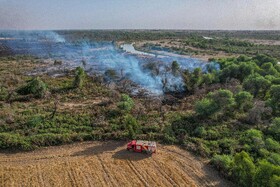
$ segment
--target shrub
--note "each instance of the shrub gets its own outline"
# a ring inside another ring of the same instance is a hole
[[[76,88],[82,88],[83,86],[83,85],[86,75],[83,69],[84,68],[78,67],[77,66],[75,73],[75,78],[73,82],[73,87]]]
[[[235,139],[224,138],[218,141],[220,150],[220,153],[225,154],[230,154],[234,153],[234,151],[238,143]]]
[[[270,62],[268,62],[266,63],[261,66],[262,71],[261,72],[261,73],[263,76],[268,75],[273,75],[277,76],[278,72],[274,67],[272,63]]]
[[[2,100],[3,101],[7,98],[8,94],[8,90],[4,87],[1,86],[0,89],[0,102]]]
[[[266,55],[262,54],[259,54],[252,59],[255,60],[258,65],[261,66],[265,63],[270,62],[274,65],[278,64],[277,63],[277,60],[276,59]]]
[[[220,89],[220,90],[213,92],[211,92],[207,94],[207,98],[212,99],[214,103],[216,103],[218,105],[219,109],[223,109],[231,107],[234,103],[233,93],[232,92],[228,90]]]
[[[205,138],[205,137],[207,133],[207,132],[204,127],[200,127],[202,126],[198,127],[194,130],[194,135],[201,138]]]
[[[265,145],[268,150],[278,152],[280,151],[280,144],[276,141],[271,138],[267,138],[265,141]]]
[[[271,98],[268,103],[269,103],[269,104],[272,108],[275,115],[280,114],[280,85],[272,85],[270,90],[270,94]]]
[[[69,134],[60,134],[48,133],[44,133],[46,134],[42,134],[34,135],[30,137],[30,142],[31,140],[32,144],[39,146],[46,146],[55,145],[59,145],[63,143],[68,143],[72,142],[72,141]]]
[[[228,90],[224,90],[222,89],[215,92],[211,92],[207,94],[207,97],[197,102],[195,106],[195,110],[198,115],[207,117],[212,115],[222,110],[226,111],[229,108],[234,104],[234,100],[232,92]]]
[[[47,85],[38,77],[37,77],[31,80],[24,86],[18,89],[17,92],[18,93],[22,95],[25,95],[32,94],[36,97],[41,98],[46,94],[47,90]]]
[[[271,88],[270,93],[271,97],[275,102],[279,103],[280,101],[280,93],[279,95],[280,91],[280,85],[273,85]]]
[[[219,77],[221,81],[221,82],[225,82],[229,80],[231,78],[233,78],[238,79],[240,76],[239,65],[233,64],[232,64],[228,66],[223,69],[220,73],[220,77]]]
[[[263,133],[260,131],[255,129],[251,129],[244,132],[244,135],[241,140],[242,142],[243,143],[249,145],[249,147],[247,147],[248,151],[250,151],[254,153],[258,153],[261,148],[264,148],[265,145],[263,139]]]
[[[211,162],[223,175],[228,176],[233,163],[233,160],[231,156],[229,155],[214,155],[212,159],[211,158]]]
[[[204,74],[202,78],[202,82],[207,85],[209,85],[216,81],[216,78],[214,73],[206,73],[208,74]]]
[[[275,139],[278,141],[280,141],[280,118],[275,118],[272,123],[273,124],[269,127],[268,131],[270,135],[271,134],[274,138]]]
[[[182,79],[183,78],[186,89],[188,92],[193,93],[195,90],[196,89],[201,85],[203,80],[202,77],[202,70],[199,68],[195,68],[193,72],[191,72],[187,70],[184,71],[182,75]]]
[[[122,94],[121,99],[121,100],[118,104],[118,108],[122,111],[128,112],[133,108],[134,104],[134,102],[132,98],[125,94]]]
[[[164,137],[164,142],[173,144],[174,143],[178,142],[175,136],[175,134],[173,130],[171,125],[166,125],[164,129],[164,133],[163,131]]]
[[[215,130],[210,129],[208,130],[207,131],[206,139],[209,140],[217,140],[219,138],[220,134],[219,132]]]
[[[249,76],[246,78],[243,84],[243,88],[247,91],[251,93],[255,97],[259,96],[264,97],[269,88],[271,84],[271,82],[263,77],[257,74],[253,74]]]
[[[243,91],[239,92],[239,93],[235,95],[235,100],[237,108],[242,111],[246,111],[251,108],[252,108],[253,104],[253,97],[250,93],[245,91]]]
[[[0,148],[3,149],[13,149],[28,150],[32,150],[34,148],[30,143],[30,142],[26,140],[26,138],[18,134],[2,133],[0,133]]]
[[[277,176],[278,175],[273,175],[270,180],[269,185],[271,187],[279,187],[280,181],[280,176],[279,175]]]
[[[177,61],[173,61],[171,67],[172,73],[174,76],[178,76],[180,69],[180,67]]]
[[[200,101],[196,102],[195,106],[195,110],[197,114],[203,117],[208,117],[212,115],[218,111],[219,110],[219,106],[212,100],[205,98]]]
[[[269,162],[275,165],[276,165],[280,166],[280,154],[276,153],[271,153],[269,157],[267,159]]]
[[[258,165],[254,179],[254,186],[265,187],[269,187],[271,183],[274,183],[274,178],[272,181],[273,176],[280,176],[280,166],[276,166],[270,163],[266,160],[262,160],[258,162]]]
[[[43,121],[42,117],[38,116],[34,116],[30,118],[26,123],[27,127],[32,128],[40,125],[40,123],[41,125]]]
[[[246,187],[252,186],[253,179],[256,171],[255,166],[252,159],[249,154],[243,151],[239,153],[238,153],[234,156],[233,163],[232,171],[232,175],[237,183],[238,185]]]
[[[126,130],[127,130],[129,137],[129,138],[134,139],[135,139],[136,135],[138,132],[140,128],[138,124],[136,119],[132,116],[128,114],[128,115],[125,116],[124,121],[124,125]]]

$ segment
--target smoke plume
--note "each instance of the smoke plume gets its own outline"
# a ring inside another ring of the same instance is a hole
[[[174,74],[171,69],[173,60],[177,62],[181,69],[185,69],[192,70],[199,67],[204,71],[207,71],[208,63],[197,59],[178,56],[157,56],[150,54],[142,54],[134,50],[133,46],[129,46],[133,51],[123,50],[117,47],[111,42],[103,42],[85,41],[69,42],[57,33],[50,31],[9,31],[0,33],[0,44],[8,46],[9,48],[13,50],[13,54],[28,54],[35,55],[42,58],[48,58],[74,62],[78,67],[82,61],[86,63],[87,68],[96,73],[104,74],[109,70],[114,72],[120,79],[125,78],[130,80],[153,94],[161,94],[167,91],[184,91],[184,85],[181,76]],[[220,68],[216,64],[210,64],[216,68]]]

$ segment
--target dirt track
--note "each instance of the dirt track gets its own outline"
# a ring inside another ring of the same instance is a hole
[[[224,186],[230,186],[230,183],[218,176],[217,172],[189,153],[175,146],[158,146],[158,153],[150,157],[144,154],[135,153],[126,151],[124,142],[86,142],[68,145],[46,148],[27,153],[0,153],[0,186],[81,186]]]

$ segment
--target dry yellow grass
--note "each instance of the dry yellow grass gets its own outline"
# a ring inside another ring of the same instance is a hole
[[[61,146],[40,149],[33,152],[23,153],[18,153],[4,152],[0,153],[0,186],[38,186],[42,187],[47,186],[145,186],[229,186],[230,184],[217,175],[217,172],[189,153],[175,146],[158,146],[158,153],[151,156],[139,153],[135,153],[126,151],[124,142],[119,142],[112,141],[108,142],[87,142]]]

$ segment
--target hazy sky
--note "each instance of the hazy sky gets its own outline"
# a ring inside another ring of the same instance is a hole
[[[247,29],[271,29],[280,30],[280,0],[0,0],[0,29],[97,29]]]

